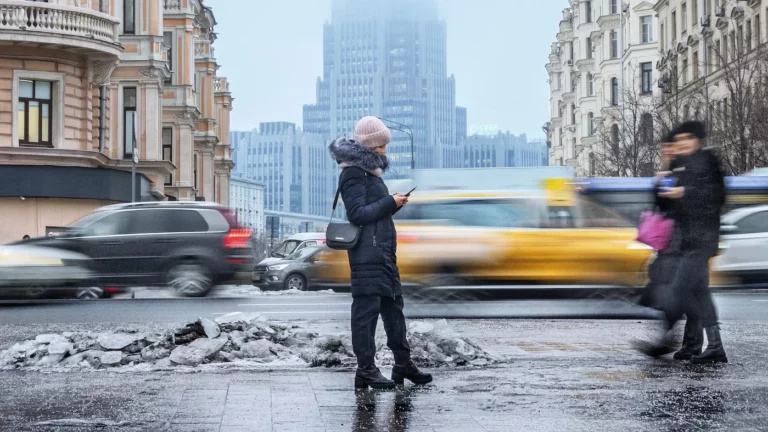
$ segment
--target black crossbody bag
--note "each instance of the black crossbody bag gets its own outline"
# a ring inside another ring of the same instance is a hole
[[[336,223],[332,222],[337,206],[340,195],[341,182],[339,182],[332,208],[331,218],[326,231],[326,245],[330,248],[336,250],[349,250],[356,247],[360,239],[361,228],[348,222]],[[367,186],[367,172],[366,174],[366,188]]]

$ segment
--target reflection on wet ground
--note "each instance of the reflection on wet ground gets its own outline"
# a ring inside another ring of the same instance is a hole
[[[356,390],[356,411],[351,431],[356,432],[378,431],[397,432],[409,431],[409,416],[413,415],[414,408],[412,404],[411,394],[415,390],[411,387],[398,387],[395,391],[388,394],[371,390]]]

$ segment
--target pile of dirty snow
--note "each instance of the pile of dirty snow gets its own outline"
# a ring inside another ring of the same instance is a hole
[[[222,316],[213,321],[202,318],[183,327],[160,334],[145,334],[131,330],[97,334],[87,333],[44,334],[17,344],[0,353],[0,370],[25,369],[92,369],[121,368],[125,370],[159,370],[207,365],[260,366],[348,367],[356,364],[349,335],[324,335],[300,327],[271,323],[262,315],[237,312]],[[442,320],[436,323],[411,322],[408,333],[414,361],[419,365],[433,367],[460,366],[481,366],[502,361],[454,331],[446,321]],[[381,334],[377,339],[377,361],[382,365],[392,365],[392,355],[386,347],[386,338]]]

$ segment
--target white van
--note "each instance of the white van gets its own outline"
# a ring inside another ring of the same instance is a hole
[[[287,239],[277,248],[272,252],[271,257],[278,258],[283,258],[295,252],[307,247],[321,245],[326,243],[325,232],[319,232],[317,233],[299,233],[293,235]]]

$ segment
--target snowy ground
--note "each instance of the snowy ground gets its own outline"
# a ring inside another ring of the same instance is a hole
[[[316,296],[331,295],[338,294],[331,290],[305,291],[300,291],[295,289],[274,291],[264,290],[251,285],[230,285],[217,287],[207,296],[213,298],[241,298],[265,296]],[[132,298],[145,299],[185,298],[172,290],[165,288],[157,288],[133,287],[127,292],[115,295],[113,298],[118,299],[128,299]]]

